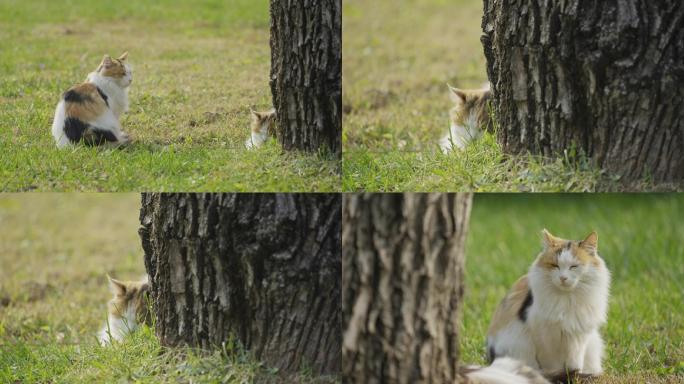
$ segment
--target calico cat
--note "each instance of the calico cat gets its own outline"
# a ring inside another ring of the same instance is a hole
[[[492,125],[489,113],[488,103],[491,95],[488,84],[485,88],[476,90],[462,90],[448,85],[450,97],[455,106],[449,111],[450,119],[450,131],[440,140],[439,145],[443,152],[448,152],[456,148],[461,150],[465,148],[468,143],[478,138],[482,135],[482,129],[491,131]]]
[[[517,360],[507,357],[497,358],[490,366],[485,367],[471,366],[467,366],[460,368],[460,373],[465,383],[470,384],[550,384],[550,382],[537,371],[521,362]]]
[[[487,342],[490,361],[503,356],[516,358],[541,371],[549,377],[564,372],[574,375],[598,375],[602,373],[603,341],[598,329],[606,322],[609,295],[610,273],[598,252],[598,236],[594,231],[581,241],[572,241],[558,238],[543,230],[544,248],[530,268],[528,274],[518,280],[496,310],[488,331]]]
[[[265,112],[258,112],[251,110],[252,119],[251,128],[251,136],[246,140],[245,145],[248,148],[260,147],[269,137],[275,137],[276,133],[275,129],[276,123],[276,112],[274,108]]]
[[[119,120],[121,115],[128,110],[128,90],[132,80],[131,68],[127,61],[128,52],[124,52],[118,59],[113,59],[109,55],[105,55],[99,67],[93,72],[89,74],[85,82],[72,87],[64,93],[56,108],[52,129],[52,133],[58,148],[63,148],[82,141],[85,145],[99,145],[107,143],[123,144],[129,141],[128,135],[122,131]]]
[[[146,277],[140,281],[119,281],[108,276],[110,290],[114,296],[108,303],[108,318],[106,323],[98,334],[98,339],[102,346],[115,340],[120,341],[128,334],[136,330],[140,324],[144,324],[151,325],[151,315],[148,308],[149,294],[149,285]]]

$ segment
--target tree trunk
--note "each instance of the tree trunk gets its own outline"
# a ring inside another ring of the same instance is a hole
[[[342,69],[341,0],[270,0],[271,24],[271,79],[270,83],[274,106],[277,112],[277,122],[279,129],[278,140],[287,151],[295,149],[314,152],[324,148],[333,153],[339,158],[341,154],[341,85]]]
[[[144,193],[142,199],[140,235],[145,253],[145,263],[151,282],[151,291],[156,317],[156,332],[162,344],[172,346],[184,344],[207,349],[220,344],[234,336],[260,360],[285,372],[294,372],[306,368],[317,374],[337,374],[340,368],[341,332],[341,249],[341,197],[334,194],[172,194]]]
[[[499,126],[498,139],[507,153],[530,152],[547,156],[557,155],[573,147],[589,156],[595,164],[629,182],[650,178],[656,182],[677,182],[684,179],[684,37],[684,6],[681,0],[558,1],[517,0],[513,1],[484,0],[483,43],[488,65],[488,75],[493,87],[493,103]]]
[[[366,384],[383,383],[453,383],[457,377],[459,319],[458,315],[463,289],[464,247],[472,197],[468,194],[366,194],[362,195],[345,195],[343,210],[343,308],[345,328],[343,339],[343,375],[349,382]]]

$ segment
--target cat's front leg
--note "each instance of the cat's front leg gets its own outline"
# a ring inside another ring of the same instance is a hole
[[[602,373],[602,361],[604,350],[604,343],[597,329],[589,335],[585,348],[585,352],[584,356],[583,369],[582,373],[594,375],[598,375]]]
[[[571,372],[579,372],[583,373],[584,362],[587,343],[587,336],[568,336],[566,347],[567,345],[565,364],[564,370]]]

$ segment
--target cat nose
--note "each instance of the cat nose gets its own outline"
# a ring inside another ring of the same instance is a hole
[[[560,278],[561,282],[563,282],[567,281],[568,278],[564,276],[561,276]]]

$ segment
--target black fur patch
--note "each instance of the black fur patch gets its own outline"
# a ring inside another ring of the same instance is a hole
[[[109,141],[114,142],[118,141],[115,135],[110,131],[92,127],[86,123],[76,118],[68,117],[70,118],[65,119],[64,128],[65,135],[72,143],[76,143],[82,140],[87,145],[101,145]]]
[[[67,138],[72,142],[76,142],[80,141],[82,137],[84,132],[90,126],[82,121],[76,118],[69,117],[65,119],[64,126],[64,132]]]
[[[83,138],[84,144],[89,145],[100,145],[104,144],[109,141],[112,142],[116,142],[117,140],[116,136],[110,131],[91,127],[84,133]]]
[[[100,95],[105,102],[106,105],[109,106],[108,101],[108,96],[100,89],[102,88],[96,87],[97,90]]]
[[[488,350],[488,354],[487,358],[488,360],[488,364],[492,364],[496,357],[495,351],[493,346],[489,346]]]
[[[518,316],[521,321],[525,322],[527,318],[527,316],[528,308],[532,305],[533,301],[533,297],[531,291],[532,290],[529,290],[525,299],[518,312]]]
[[[89,95],[85,94],[81,94],[74,90],[69,90],[64,93],[63,97],[65,101],[70,102],[77,103],[81,103],[86,101],[90,101],[92,100]]]

